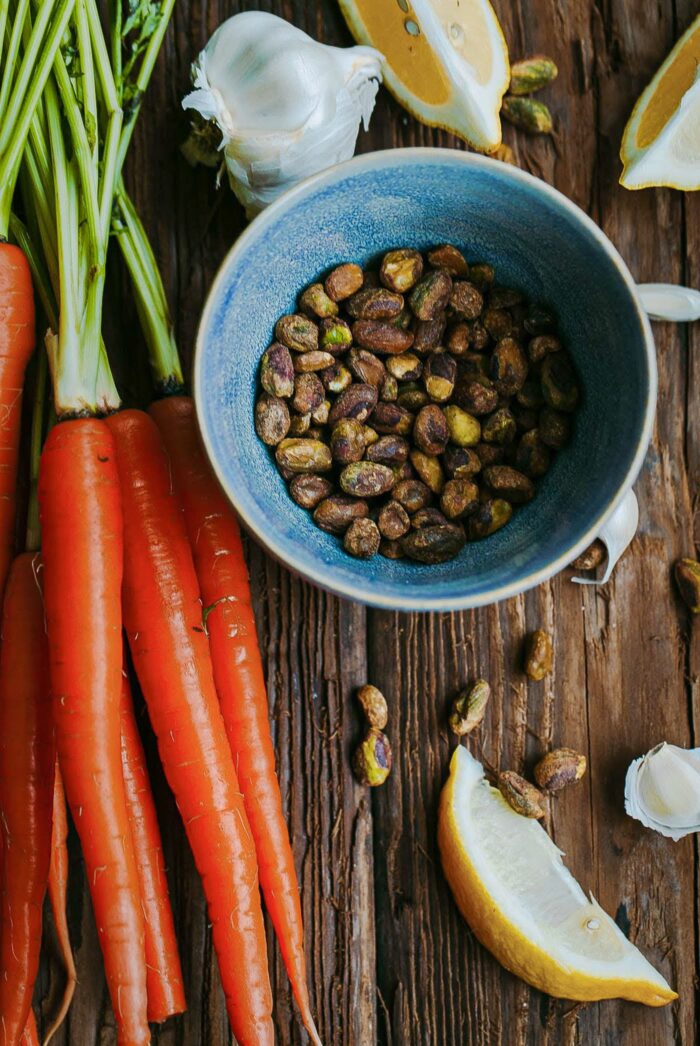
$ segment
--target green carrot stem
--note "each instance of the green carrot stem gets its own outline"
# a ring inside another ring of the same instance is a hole
[[[149,239],[134,205],[122,183],[119,187],[117,198],[117,213],[120,220],[114,227],[118,242],[131,277],[139,319],[147,344],[150,362],[156,385],[161,393],[173,393],[184,388],[184,380],[166,295],[157,263]]]
[[[22,154],[34,112],[46,84],[74,8],[75,0],[43,0],[31,32],[16,79],[12,83],[11,94],[3,117],[0,135],[0,237],[7,237],[12,199],[19,170]],[[5,76],[11,76],[12,68],[5,68]],[[52,12],[53,17],[47,30]]]
[[[48,364],[45,352],[40,352],[36,354],[36,366],[30,435],[29,476],[30,481],[25,544],[27,551],[34,551],[40,547],[40,532],[38,498],[38,484],[40,459],[43,442],[47,395]],[[43,311],[50,325],[55,328],[57,321],[57,309],[53,290],[41,255],[26,227],[13,212],[10,218],[10,231],[13,239],[23,252],[28,261],[31,270],[33,283]]]
[[[115,77],[121,85],[121,99],[126,113],[120,146],[119,169],[121,171],[145,92],[151,77],[159,51],[173,11],[175,0],[161,0],[159,20],[149,39],[136,77],[129,85],[129,98],[125,98],[124,91],[122,62],[120,53],[118,68],[114,67]],[[113,54],[115,48],[121,49],[122,41],[113,39],[112,44]],[[121,33],[122,26],[120,20],[118,27]],[[121,0],[115,0],[118,5]]]
[[[12,85],[13,73],[19,53],[28,12],[29,0],[19,0],[14,16],[8,42],[7,51],[4,60],[2,81],[0,85],[0,120],[4,119]],[[2,34],[0,34],[0,46],[4,40],[6,23],[9,12],[9,3],[2,2]]]

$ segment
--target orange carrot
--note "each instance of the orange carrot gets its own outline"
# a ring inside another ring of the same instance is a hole
[[[51,815],[55,750],[50,708],[49,676],[42,596],[34,571],[39,558],[29,552],[16,557],[10,569],[2,612],[2,645],[0,649],[0,823],[3,835],[2,930],[0,993],[0,1025],[3,1046],[19,1045],[30,1016],[32,996],[38,968],[42,926],[42,907],[47,885],[50,857]]]
[[[182,506],[203,599],[216,686],[256,848],[261,887],[303,1020],[313,1042],[320,1042],[312,1017],[306,977],[301,907],[296,872],[275,769],[275,756],[270,730],[267,696],[252,606],[249,581],[237,519],[212,470],[201,445],[191,398],[175,396],[155,402],[149,409],[160,430],[170,460],[174,484]]]
[[[56,762],[53,801],[53,824],[48,889],[60,954],[64,964],[66,980],[59,1010],[44,1037],[44,1046],[48,1044],[65,1019],[73,997],[77,981],[77,974],[71,946],[66,913],[69,864],[67,845],[68,825],[64,790],[58,762]]]
[[[150,1041],[147,1013],[144,925],[122,773],[119,714],[122,678],[122,647],[121,590],[123,558],[123,521],[114,442],[106,422],[92,418],[60,422],[49,434],[40,462],[39,497],[43,544],[45,606],[49,641],[51,685],[59,762],[68,800],[81,843],[117,1026],[119,1043],[125,1046],[146,1046]]]
[[[23,385],[26,367],[33,351],[35,340],[35,319],[33,290],[28,262],[23,252],[12,244],[0,241],[0,599],[4,588],[13,554],[17,471]]]
[[[171,486],[168,463],[156,425],[147,414],[132,410],[113,415],[107,422],[115,438],[124,509],[125,566],[123,599],[124,619],[133,659],[158,741],[162,763],[179,808],[204,886],[231,1027],[240,1046],[267,1046],[275,1041],[270,1011],[272,1003],[254,847],[216,694],[195,569],[181,513]]]
[[[29,1016],[23,1033],[20,1042],[21,1046],[40,1046],[34,1011],[30,1009]]]
[[[145,952],[147,969],[148,1019],[153,1022],[161,1022],[174,1015],[184,1012],[186,1008],[181,969],[165,870],[161,837],[142,744],[134,714],[131,691],[127,674],[123,673],[121,703],[121,741],[122,763],[129,817],[141,888],[141,899],[145,922]]]

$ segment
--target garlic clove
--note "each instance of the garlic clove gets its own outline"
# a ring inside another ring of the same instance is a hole
[[[381,78],[381,55],[371,47],[338,48],[321,44],[285,20],[264,12],[252,11],[233,16],[219,27],[193,66],[194,90],[183,101],[183,108],[196,110],[206,121],[214,121],[221,131],[223,152],[232,188],[251,217],[296,182],[352,156],[361,119],[367,127]]]
[[[637,290],[644,309],[651,319],[674,322],[689,322],[700,319],[700,291],[688,287],[669,284],[638,284]]]
[[[663,742],[645,755],[633,761],[628,770],[625,783],[625,807],[628,814],[650,828],[667,837],[677,840],[688,834],[700,831],[700,749],[685,749]]]
[[[615,566],[634,537],[638,526],[639,516],[639,506],[634,492],[630,489],[625,495],[615,510],[603,526],[597,536],[606,546],[608,556],[605,570],[601,579],[591,579],[579,577],[571,577],[572,582],[583,585],[604,585],[610,578]]]

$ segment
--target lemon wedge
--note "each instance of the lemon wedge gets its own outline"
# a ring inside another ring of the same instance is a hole
[[[593,899],[588,899],[564,865],[561,852],[539,824],[516,813],[496,789],[486,782],[482,766],[461,746],[452,757],[449,777],[440,799],[438,839],[444,872],[460,909],[479,940],[508,969],[538,989],[554,996],[580,1001],[618,997],[662,1007],[678,996]]]
[[[700,189],[700,14],[678,42],[639,99],[624,132],[620,155],[625,168],[619,182],[629,190],[655,186],[667,186],[684,190]]]
[[[454,132],[478,150],[489,151],[496,149],[501,141],[500,111],[502,98],[509,84],[510,72],[507,48],[499,22],[489,0],[339,0],[341,9],[356,41],[373,46],[385,56],[383,71],[385,84],[400,103],[422,122]]]

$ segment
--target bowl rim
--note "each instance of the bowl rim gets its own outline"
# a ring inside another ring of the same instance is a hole
[[[281,563],[299,576],[331,594],[384,610],[443,612],[489,606],[525,592],[549,580],[570,564],[598,535],[638,476],[651,440],[656,410],[658,382],[656,351],[650,322],[642,306],[634,280],[624,260],[612,242],[590,216],[560,191],[532,174],[484,155],[437,147],[407,147],[378,150],[356,155],[341,163],[312,175],[286,191],[255,217],[237,238],[223,259],[208,292],[197,330],[193,371],[193,396],[201,435],[207,455],[222,488],[242,521],[260,544]],[[497,170],[500,175],[522,183],[556,205],[565,209],[596,241],[616,268],[629,293],[640,323],[648,363],[649,385],[643,423],[632,461],[615,495],[604,510],[594,519],[584,535],[545,566],[513,582],[492,588],[476,595],[443,595],[423,591],[414,595],[411,591],[388,593],[374,591],[371,579],[350,583],[334,581],[332,566],[317,571],[298,561],[293,548],[289,551],[259,527],[240,502],[219,463],[200,403],[204,396],[202,366],[206,337],[220,289],[236,259],[256,237],[296,200],[313,190],[357,172],[383,168],[389,165],[409,166],[415,163],[445,163]]]

